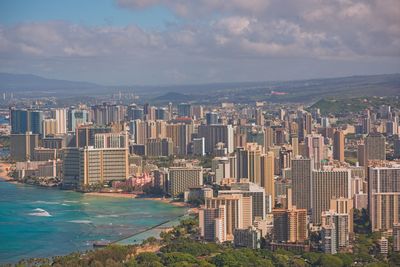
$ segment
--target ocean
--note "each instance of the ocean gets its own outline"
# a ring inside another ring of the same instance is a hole
[[[14,263],[20,260],[35,257],[49,257],[59,255],[65,255],[71,252],[92,249],[93,241],[105,240],[114,241],[144,230],[159,224],[168,220],[172,220],[184,214],[186,209],[155,201],[147,200],[89,196],[80,193],[55,189],[43,188],[28,185],[8,183],[0,179],[0,263]],[[142,235],[136,238],[145,238],[149,235]]]

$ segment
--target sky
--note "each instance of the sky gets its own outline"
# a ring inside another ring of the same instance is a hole
[[[34,74],[49,78],[94,82],[106,85],[140,85],[189,84],[224,82],[287,80],[392,73],[400,73],[400,0],[67,0],[0,0],[0,72]]]

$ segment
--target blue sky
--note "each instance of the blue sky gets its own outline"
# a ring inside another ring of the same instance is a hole
[[[119,7],[113,0],[19,0],[2,0],[0,3],[0,23],[8,25],[12,24],[32,22],[44,22],[52,20],[62,20],[73,23],[91,25],[104,25],[125,26],[130,24],[134,24],[144,28],[163,28],[167,22],[176,22],[174,15],[166,8],[160,5],[140,10],[130,10]]]
[[[173,84],[248,81],[283,80],[390,73],[400,73],[400,0],[332,0],[328,1],[310,0],[96,0],[0,0],[0,72],[34,74],[50,78],[87,81],[110,85],[123,84]]]

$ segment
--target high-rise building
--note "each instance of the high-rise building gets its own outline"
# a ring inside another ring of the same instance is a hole
[[[179,104],[178,104],[177,108],[179,118],[180,117],[191,117],[192,115],[191,109],[191,105],[187,103],[181,103]]]
[[[233,143],[233,130],[232,125],[200,125],[198,128],[198,138],[205,137],[205,145],[206,153],[212,153],[215,147],[219,143],[224,143],[225,148],[227,148],[227,152],[231,154],[234,150]]]
[[[77,188],[79,184],[80,170],[80,152],[79,148],[75,147],[70,147],[72,148],[63,148],[62,151],[63,155],[63,159],[62,184],[63,188],[68,188],[73,189]]]
[[[34,110],[18,109],[10,108],[11,131],[12,134],[25,134],[26,132],[30,132],[34,134],[42,134],[43,132],[42,126],[43,116],[43,112],[38,110]]]
[[[366,160],[385,160],[386,158],[385,145],[386,140],[384,136],[382,134],[378,133],[370,133],[365,139],[365,150]]]
[[[173,143],[171,139],[169,138],[155,139],[157,138],[149,138],[151,139],[147,139],[146,150],[146,155],[152,157],[167,157],[173,155]]]
[[[357,149],[357,159],[359,163],[360,166],[365,166],[367,165],[366,161],[367,161],[366,157],[365,144],[358,144]]]
[[[50,135],[56,135],[57,133],[57,121],[54,119],[44,119],[42,122],[43,126],[42,124],[43,134],[43,138]]]
[[[348,248],[350,239],[349,236],[350,231],[349,226],[349,214],[341,213],[341,214],[334,212],[336,211],[329,210],[331,211],[326,211],[322,212],[321,219],[322,223],[321,224],[323,229],[327,226],[332,226],[332,223],[335,227],[334,226],[335,236],[335,240],[334,244],[336,248],[336,250],[343,250],[347,248]]]
[[[26,110],[17,109],[11,108],[10,111],[11,132],[13,134],[24,134],[29,131],[29,124],[28,111]]]
[[[334,133],[333,144],[333,159],[342,162],[344,162],[344,141],[345,141],[343,132],[341,131],[337,131]]]
[[[121,133],[96,133],[94,136],[94,147],[97,148],[127,148],[128,146],[128,141],[127,134],[128,133],[125,132]]]
[[[73,108],[68,111],[68,131],[76,132],[75,131],[75,129],[79,126],[87,123],[89,118],[88,117],[88,110],[78,109]]]
[[[330,210],[335,212],[340,215],[341,214],[347,214],[348,216],[348,225],[347,227],[350,234],[353,233],[354,227],[354,200],[351,198],[332,198],[330,204]]]
[[[235,229],[234,232],[234,246],[237,247],[245,247],[251,249],[258,249],[260,248],[261,234],[260,230],[257,229],[253,226],[251,226],[246,229]]]
[[[400,137],[398,134],[394,140],[394,157],[399,159],[400,157]]]
[[[169,194],[174,197],[178,196],[179,194],[184,193],[188,189],[192,187],[197,187],[203,185],[203,171],[202,167],[170,167],[169,170]]]
[[[207,125],[211,125],[218,124],[218,114],[215,112],[210,112],[206,113],[206,123]]]
[[[253,183],[249,182],[246,178],[247,181],[242,180],[242,181],[237,183],[231,184],[231,190],[218,190],[218,196],[240,194],[245,197],[252,197],[252,221],[253,223],[257,216],[259,218],[264,219],[267,212],[266,201],[266,196],[263,188]]]
[[[192,150],[193,155],[202,156],[206,155],[205,154],[205,138],[203,137],[201,138],[194,138],[193,141],[193,152]]]
[[[143,120],[144,118],[144,113],[143,109],[139,108],[135,105],[131,105],[128,107],[127,114],[127,118],[129,121],[134,120]]]
[[[166,108],[157,108],[155,112],[156,112],[155,117],[156,120],[168,120],[168,112]]]
[[[321,224],[321,213],[330,209],[331,199],[334,199],[342,197],[345,198],[352,198],[351,189],[351,174],[350,170],[344,169],[339,169],[335,170],[326,170],[312,171],[311,190],[309,197],[311,197],[311,219],[314,224]]]
[[[75,128],[75,135],[76,147],[95,146],[95,138],[96,134],[108,133],[112,133],[112,129],[110,126],[100,125],[80,125]]]
[[[203,106],[199,105],[194,105],[196,106],[192,106],[191,111],[192,113],[191,114],[193,118],[198,119],[202,119],[204,117],[203,112]]]
[[[15,161],[22,161],[33,160],[34,153],[34,149],[39,146],[39,136],[38,134],[34,134],[30,132],[27,132],[23,134],[11,134],[10,137],[10,157]]]
[[[256,125],[264,126],[264,115],[262,109],[259,108],[255,110],[255,117]]]
[[[274,135],[273,129],[270,127],[265,127],[264,130],[264,153],[265,153],[270,150],[268,149],[274,145],[273,139]]]
[[[272,211],[274,223],[273,222],[274,228],[274,240],[280,242],[296,243],[300,242],[300,243],[304,242],[307,238],[307,210],[303,209],[299,209],[291,204],[291,191],[289,188],[288,193],[288,209],[273,209]]]
[[[86,147],[79,150],[79,166],[72,166],[72,168],[79,168],[79,186],[82,188],[89,185],[99,184],[103,184],[111,181],[128,179],[129,175],[128,152],[128,148],[102,148]]]
[[[299,157],[292,159],[292,163],[291,174],[292,178],[293,200],[293,205],[301,209],[305,209],[310,212],[311,208],[311,173],[312,169],[311,164],[311,160],[304,158]]]
[[[216,224],[215,228],[219,228],[217,226],[222,226],[225,228],[223,230],[226,234],[226,240],[233,240],[234,236],[234,230],[246,228],[252,225],[252,197],[245,197],[240,194],[234,194],[232,195],[222,195],[217,197],[209,198],[205,198],[205,209],[219,209],[222,205],[225,209],[225,216],[220,223]]]
[[[307,147],[307,152],[308,158],[312,159],[313,167],[313,169],[320,169],[322,165],[322,161],[324,158],[324,139],[322,135],[318,134],[313,134],[311,135],[307,135],[305,138],[305,143]]]
[[[187,155],[189,150],[188,148],[189,144],[191,141],[191,136],[193,132],[193,124],[178,123],[176,124],[168,124],[166,127],[166,133],[167,137],[171,138],[174,146],[174,154],[181,155]]]
[[[322,226],[321,234],[322,246],[323,252],[327,254],[336,254],[337,252],[337,243],[336,238],[337,240],[335,225],[333,221],[334,220],[329,220],[326,224]]]
[[[371,223],[372,231],[387,231],[392,229],[394,224],[400,223],[400,215],[399,211],[400,201],[400,166],[392,166],[390,167],[368,167],[368,204]]]
[[[393,225],[393,250],[396,252],[400,252],[400,223],[397,223]]]
[[[56,108],[58,109],[53,109],[51,110],[52,118],[56,120],[57,122],[57,134],[63,134],[67,133],[67,110],[64,108]]]
[[[124,120],[125,113],[125,109],[122,106],[118,105],[104,103],[101,105],[96,105],[92,107],[93,117],[93,119],[92,117],[94,123],[100,125],[108,125],[112,123],[118,123]]]
[[[217,208],[203,208],[199,210],[199,222],[200,234],[203,239],[207,241],[213,241],[222,242],[226,241],[226,228],[225,224],[226,218],[226,205],[221,205]]]
[[[270,196],[271,198],[271,206],[274,207],[275,205],[275,189],[274,168],[274,161],[275,157],[273,152],[268,152],[265,154],[261,155],[260,162],[261,181],[260,185],[264,188],[266,194]]]

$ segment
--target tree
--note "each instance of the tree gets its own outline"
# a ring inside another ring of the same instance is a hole
[[[153,266],[154,264],[159,263],[161,264],[161,258],[156,254],[152,252],[143,252],[145,253],[140,253],[140,254],[136,256],[135,261],[139,264],[143,266]]]
[[[327,254],[323,254],[319,259],[317,263],[319,266],[328,267],[334,267],[343,266],[343,263],[341,259],[332,255]]]
[[[162,256],[162,260],[165,266],[166,265],[170,265],[174,263],[178,263],[185,262],[194,264],[197,263],[197,259],[191,255],[189,254],[177,252],[173,252],[169,253],[164,253]]]

